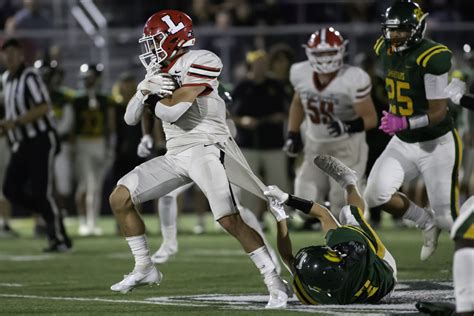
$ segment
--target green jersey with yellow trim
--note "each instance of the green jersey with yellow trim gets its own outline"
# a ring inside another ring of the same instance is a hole
[[[424,78],[425,74],[439,75],[450,72],[452,52],[445,46],[428,39],[423,39],[415,45],[401,52],[393,53],[386,43],[382,36],[377,41],[374,47],[375,52],[381,60],[385,81],[386,89],[390,105],[390,112],[396,115],[409,117],[426,114],[429,108],[428,101],[426,98]],[[409,129],[396,133],[399,138],[404,141],[410,143],[432,140],[437,138],[445,134],[453,128],[453,120],[449,110],[445,117],[441,122],[424,127],[411,130]]]
[[[63,115],[63,109],[66,104],[72,104],[73,101],[75,96],[75,91],[69,88],[65,87],[58,87],[60,88],[54,90],[50,92],[51,103],[52,103],[54,113],[57,120],[61,120],[61,119]]]
[[[75,113],[75,131],[77,136],[85,138],[95,138],[104,137],[110,131],[107,131],[108,121],[107,123],[108,117],[107,113],[110,106],[114,106],[111,97],[100,94],[95,94],[95,99],[91,99],[87,94],[82,92],[74,99],[73,106]]]
[[[297,296],[302,303],[307,304],[342,304],[375,303],[379,301],[394,289],[395,281],[392,270],[382,258],[385,253],[385,248],[376,234],[362,216],[362,212],[357,208],[351,205],[351,213],[353,214],[360,226],[347,225],[328,231],[326,238],[326,242],[328,246],[341,252],[347,254],[346,262],[346,266],[348,277],[340,289],[333,291],[323,291],[305,284],[297,277],[295,277],[294,284],[294,289]]]

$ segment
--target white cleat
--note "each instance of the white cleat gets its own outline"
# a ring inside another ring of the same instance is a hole
[[[317,155],[314,159],[314,164],[331,177],[337,182],[338,182],[341,187],[345,188],[349,184],[357,184],[357,179],[356,172],[342,163],[342,162],[335,158],[329,155]]]
[[[157,284],[159,285],[163,277],[162,273],[153,266],[147,273],[143,273],[136,271],[132,271],[129,275],[124,275],[124,279],[118,283],[115,284],[110,287],[111,291],[120,292],[124,294],[129,292],[135,288],[140,286]]]
[[[289,297],[292,297],[293,294],[287,282],[279,278],[275,278],[271,283],[267,285],[269,292],[270,297],[268,302],[265,308],[268,309],[282,309],[287,307],[287,302]]]
[[[151,256],[151,261],[155,264],[159,264],[167,262],[168,260],[178,252],[178,247],[177,243],[171,245],[169,244],[162,244],[158,250]]]
[[[420,254],[420,260],[423,261],[427,260],[428,258],[432,256],[435,251],[437,247],[438,242],[438,238],[440,234],[441,230],[436,225],[432,225],[431,227],[422,231],[423,237],[424,242],[423,243]]]

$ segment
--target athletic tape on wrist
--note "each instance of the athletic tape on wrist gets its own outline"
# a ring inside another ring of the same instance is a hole
[[[430,124],[429,116],[426,114],[422,115],[420,115],[412,117],[411,116],[408,120],[409,125],[409,129],[415,129],[427,126]]]

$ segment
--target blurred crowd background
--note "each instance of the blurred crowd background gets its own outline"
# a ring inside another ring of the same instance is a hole
[[[107,100],[107,120],[114,120],[113,128],[98,127],[89,136],[103,139],[107,147],[94,170],[104,170],[104,175],[88,181],[97,182],[102,199],[100,211],[108,214],[107,196],[117,179],[141,161],[135,154],[141,136],[140,127],[133,129],[125,126],[122,119],[126,104],[135,91],[136,84],[143,78],[145,72],[138,58],[140,51],[138,43],[145,22],[154,12],[164,9],[176,9],[188,13],[193,20],[197,47],[213,51],[222,59],[224,66],[220,81],[236,101],[228,106],[238,119],[238,113],[231,108],[248,102],[236,88],[244,81],[260,76],[278,81],[282,88],[280,97],[272,99],[261,98],[251,101],[256,108],[259,103],[275,107],[275,113],[287,112],[293,92],[288,78],[289,68],[292,63],[306,59],[302,45],[315,30],[327,26],[334,26],[348,41],[346,62],[363,68],[372,76],[374,101],[378,109],[387,108],[383,83],[380,79],[372,48],[376,40],[381,34],[381,15],[391,2],[380,0],[262,0],[258,1],[232,0],[130,0],[0,0],[0,43],[11,36],[20,39],[25,49],[27,62],[42,70],[51,91],[61,89],[67,97],[55,105],[58,110],[68,103],[73,106],[80,103],[81,92],[92,88]],[[474,6],[468,0],[417,0],[425,12],[429,12],[427,35],[433,39],[447,45],[454,53],[452,75],[471,83],[474,78],[474,57],[471,51],[474,35]],[[85,193],[78,180],[77,166],[81,153],[76,147],[86,128],[75,118],[76,125],[63,133],[63,142],[71,145],[69,170],[71,174],[71,190],[57,185],[62,204],[68,215],[74,215],[83,207],[77,192]],[[276,124],[277,133],[269,133],[263,125],[245,126],[238,124],[238,140],[243,150],[280,150],[284,142],[285,120],[284,115]],[[462,176],[462,197],[474,193],[471,165],[474,147],[473,115],[453,107],[459,129],[464,141],[465,159]],[[276,174],[281,186],[290,190],[294,179],[294,170],[299,162],[286,158],[286,168],[271,170],[265,169],[265,161],[255,162],[254,168],[264,179]],[[184,211],[193,211],[198,207],[204,214],[208,207],[201,195],[192,191],[185,196],[181,205]],[[421,181],[415,181],[405,187],[405,191],[422,205],[427,204]],[[368,133],[368,146],[380,146],[378,136]],[[260,114],[256,110],[254,119],[264,121],[269,113]],[[15,210],[12,215],[30,214],[25,210]],[[163,143],[157,142],[157,155],[161,152]],[[154,206],[145,207],[144,212],[153,212]],[[258,214],[263,206],[252,206]],[[62,111],[57,110],[58,120],[62,119]],[[373,215],[373,222],[377,225],[377,215]],[[0,71],[4,72],[4,65],[0,65]]]

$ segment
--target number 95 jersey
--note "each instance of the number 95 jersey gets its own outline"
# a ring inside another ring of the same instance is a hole
[[[344,121],[352,120],[357,118],[353,105],[361,101],[370,95],[371,89],[371,82],[370,78],[366,72],[360,68],[348,65],[344,65],[338,71],[333,79],[325,86],[320,83],[316,74],[308,61],[293,64],[290,70],[290,80],[296,92],[299,96],[304,109],[306,120],[305,131],[303,131],[305,139],[315,142],[332,142],[349,138],[349,134],[345,133],[338,137],[334,137],[329,134],[327,126],[333,119],[338,119]]]

